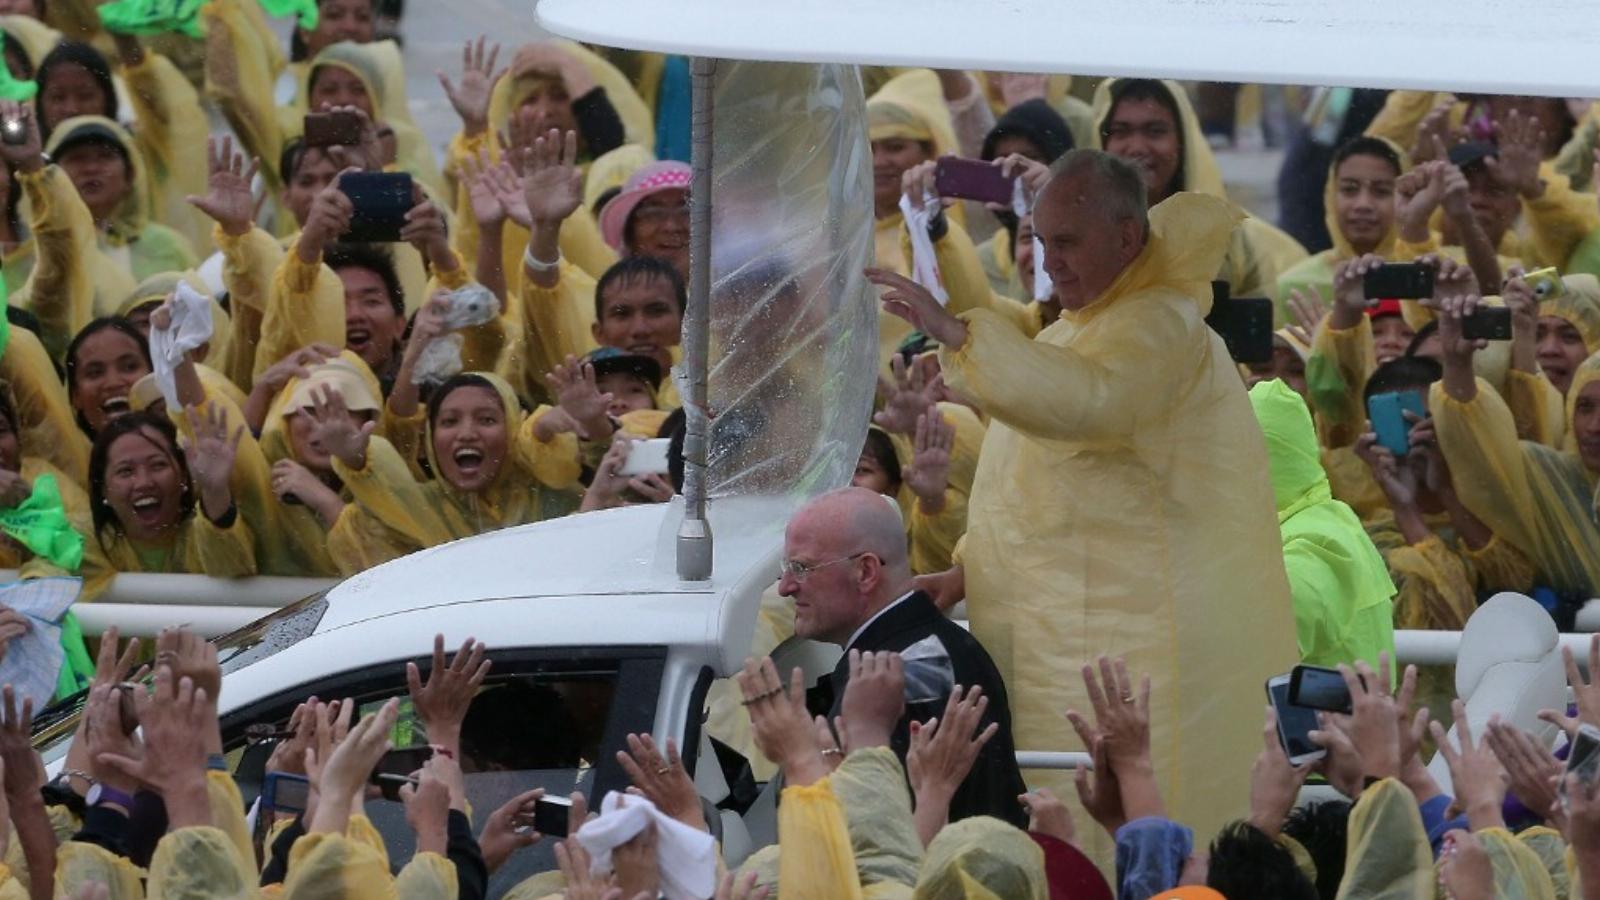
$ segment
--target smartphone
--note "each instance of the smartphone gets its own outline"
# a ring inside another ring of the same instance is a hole
[[[1315,711],[1304,707],[1296,706],[1289,701],[1290,673],[1270,678],[1265,685],[1268,698],[1277,715],[1279,739],[1291,764],[1297,766],[1319,760],[1326,756],[1326,750],[1309,740],[1309,733],[1319,727]]]
[[[1434,271],[1432,267],[1417,263],[1386,263],[1366,272],[1364,278],[1364,295],[1366,299],[1418,299],[1432,297],[1434,284]]]
[[[355,146],[362,142],[362,120],[356,113],[348,111],[338,112],[317,112],[305,114],[303,125],[303,137],[306,147],[319,148],[334,146]]]
[[[635,442],[630,449],[628,457],[619,474],[626,476],[634,476],[652,474],[666,475],[669,471],[668,460],[668,449],[671,443],[670,439],[658,438]]]
[[[1388,449],[1398,458],[1404,457],[1409,451],[1409,433],[1413,423],[1407,420],[1404,413],[1409,412],[1422,419],[1427,415],[1422,395],[1415,391],[1378,393],[1369,398],[1367,405],[1369,420],[1376,435],[1378,444]]]
[[[1463,317],[1461,321],[1462,337],[1471,340],[1509,341],[1512,337],[1512,321],[1511,310],[1506,307],[1477,307],[1470,316]]]
[[[430,746],[419,746],[389,750],[384,754],[375,767],[370,779],[371,783],[377,784],[380,775],[391,775],[409,777],[414,773],[422,769],[433,756],[433,752]]]
[[[1566,775],[1577,775],[1581,783],[1588,785],[1593,783],[1600,775],[1600,728],[1586,723],[1580,726],[1578,731],[1571,741],[1567,758]],[[1566,790],[1566,779],[1563,778],[1558,786],[1558,794],[1564,807],[1567,803]]]
[[[1352,700],[1346,683],[1337,669],[1306,665],[1297,665],[1290,674],[1289,702],[1297,707],[1347,714],[1352,713]]]
[[[1204,321],[1222,337],[1232,359],[1239,363],[1269,363],[1273,357],[1273,306],[1270,300],[1263,298],[1226,298],[1220,302],[1214,301],[1212,309]]]
[[[407,173],[382,173],[350,172],[339,177],[339,188],[350,200],[354,208],[349,230],[339,238],[343,242],[399,242],[401,231],[406,223],[405,216],[415,205],[412,177]]]
[[[547,797],[540,798],[536,803],[532,826],[540,835],[563,837],[569,833],[569,825],[572,802],[568,797]]]
[[[384,773],[373,776],[373,782],[379,789],[381,795],[384,799],[394,802],[403,802],[400,792],[403,787],[410,784],[414,789],[420,782],[413,777]]]
[[[305,811],[310,789],[310,783],[307,777],[279,772],[269,772],[263,782],[260,796],[262,807],[288,813],[300,813]]]
[[[937,160],[935,168],[935,189],[941,197],[973,200],[988,203],[995,203],[1010,208],[1014,195],[1016,178],[1005,175],[999,166],[985,161],[946,156]]]
[[[1564,294],[1565,287],[1558,270],[1553,267],[1546,267],[1529,272],[1524,275],[1524,279],[1529,286],[1536,300],[1541,301]]]

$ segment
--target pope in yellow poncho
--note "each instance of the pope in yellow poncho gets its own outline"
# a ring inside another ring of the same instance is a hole
[[[1185,192],[1151,209],[1145,237],[1117,250],[1127,261],[1102,290],[1084,286],[1070,299],[1061,277],[1073,259],[1052,241],[1077,227],[1087,234],[1131,222],[1084,222],[1117,202],[1132,207],[1135,176],[1125,165],[1092,150],[1063,156],[1035,211],[1064,313],[1031,341],[998,313],[981,309],[964,314],[960,326],[927,297],[917,306],[925,328],[944,332],[941,360],[948,384],[991,417],[969,503],[968,530],[960,553],[972,630],[993,657],[1011,689],[1014,730],[1019,750],[1076,749],[1062,711],[1088,708],[1078,667],[1104,653],[1124,655],[1131,670],[1151,674],[1154,763],[1174,817],[1207,834],[1238,814],[1247,791],[1248,760],[1266,678],[1288,670],[1297,658],[1293,620],[1262,435],[1226,346],[1202,321],[1212,298],[1210,285],[1239,217],[1222,201]],[[1102,174],[1097,195],[1087,170]],[[1035,786],[1050,779],[1033,772]]]

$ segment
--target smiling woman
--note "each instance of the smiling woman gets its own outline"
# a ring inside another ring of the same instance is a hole
[[[150,357],[143,338],[131,323],[119,317],[105,317],[92,322],[79,332],[67,349],[65,367],[69,397],[79,425],[90,437],[94,437],[111,419],[130,412],[128,396],[133,384],[151,371]]]

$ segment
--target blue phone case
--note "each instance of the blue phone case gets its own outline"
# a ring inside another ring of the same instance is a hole
[[[1372,396],[1368,402],[1369,419],[1380,445],[1390,450],[1397,458],[1405,456],[1409,450],[1409,432],[1413,423],[1406,420],[1403,412],[1411,412],[1421,419],[1427,415],[1421,394],[1415,391],[1382,393]]]

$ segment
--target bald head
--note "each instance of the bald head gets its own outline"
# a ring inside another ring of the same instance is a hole
[[[1138,170],[1121,159],[1103,151],[1088,149],[1076,149],[1065,154],[1051,166],[1051,178],[1038,200],[1038,205],[1063,204],[1077,214],[1094,211],[1104,214],[1113,222],[1131,219],[1139,223],[1141,231],[1148,230],[1147,189]]]
[[[844,645],[855,631],[900,596],[911,590],[912,582],[908,559],[906,531],[894,501],[867,489],[851,487],[824,494],[802,507],[789,522],[785,540],[786,571],[779,583],[780,593],[795,600],[795,632],[799,637]]]

